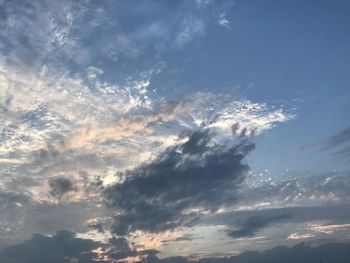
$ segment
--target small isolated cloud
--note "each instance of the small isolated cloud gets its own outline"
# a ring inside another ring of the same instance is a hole
[[[221,13],[219,16],[218,22],[220,26],[221,26],[227,29],[231,29],[231,24],[229,20],[227,19],[226,14],[227,13]]]

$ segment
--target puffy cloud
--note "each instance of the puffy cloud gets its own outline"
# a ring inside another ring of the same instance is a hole
[[[231,25],[229,20],[226,17],[226,13],[224,12],[219,15],[219,19],[218,21],[219,25],[227,29],[231,29]]]
[[[254,144],[244,138],[233,145],[224,147],[217,144],[212,141],[213,136],[208,130],[191,132],[187,141],[169,148],[158,157],[150,163],[141,166],[122,175],[124,180],[105,190],[106,199],[110,207],[114,207],[119,214],[115,219],[114,232],[119,235],[124,235],[136,230],[142,230],[150,232],[158,232],[186,225],[191,225],[204,210],[215,211],[221,207],[234,202],[236,198],[235,193],[239,184],[243,179],[248,167],[244,162],[245,156],[254,148]]]
[[[0,191],[31,196],[31,208],[17,206],[18,220],[13,220],[14,214],[8,216],[0,206],[1,236],[6,237],[0,242],[6,242],[11,234],[14,240],[21,240],[33,232],[48,233],[59,230],[56,225],[63,228],[85,230],[85,221],[107,212],[101,209],[100,192],[104,186],[122,180],[121,174],[132,174],[127,169],[136,171],[143,162],[162,161],[156,158],[161,152],[165,152],[164,158],[171,155],[186,167],[196,162],[190,158],[196,158],[204,162],[219,162],[219,158],[234,154],[234,149],[224,149],[232,139],[232,124],[239,122],[240,126],[235,128],[235,136],[257,134],[289,119],[289,115],[264,104],[242,101],[224,95],[207,93],[196,93],[178,102],[169,101],[148,90],[153,73],[145,73],[144,78],[132,79],[119,86],[100,80],[102,72],[94,69],[95,75],[88,74],[93,81],[87,81],[84,76],[71,76],[49,69],[38,74],[20,69],[1,60],[0,82],[2,95],[0,116],[4,119],[4,125],[0,128],[2,139],[0,143],[1,173]],[[191,212],[181,209],[180,213],[171,212],[169,206],[166,210],[152,206],[164,218],[176,218],[183,222],[174,225],[191,223],[196,212]],[[212,131],[210,136],[194,134],[188,143],[180,145],[189,135],[188,130],[196,130],[201,128]],[[54,182],[52,178],[66,178],[74,183],[74,191],[65,192],[62,182]],[[183,159],[174,149],[181,149],[189,159]],[[79,206],[80,216],[72,214],[75,206]],[[51,210],[58,203],[57,214]],[[67,218],[58,224],[57,217]],[[37,217],[41,213],[46,214],[45,219]],[[80,210],[85,206],[88,213]],[[205,155],[201,160],[200,156],[201,152]],[[196,164],[199,172],[202,168]],[[179,218],[174,214],[182,214]],[[227,166],[229,170],[234,168]]]

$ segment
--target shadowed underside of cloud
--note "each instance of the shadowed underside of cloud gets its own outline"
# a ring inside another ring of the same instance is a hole
[[[51,178],[53,179],[49,180],[50,194],[55,197],[58,198],[69,192],[74,190],[74,187],[72,181],[67,178],[62,177],[58,177],[56,178]]]
[[[272,249],[261,252],[255,251],[251,251],[243,253],[237,256],[217,258],[203,258],[197,261],[187,259],[183,257],[176,257],[163,259],[159,259],[154,256],[147,259],[146,262],[151,263],[187,263],[191,262],[206,263],[255,263],[261,262],[276,263],[322,263],[345,263],[349,262],[350,254],[350,243],[342,243],[326,244],[318,246],[311,246],[304,243],[301,243],[293,247],[276,247]]]
[[[67,231],[59,231],[57,234],[51,237],[38,234],[34,234],[32,238],[23,243],[5,248],[0,258],[0,263],[44,263],[48,262],[57,263],[86,262],[93,262],[93,259],[96,255],[90,251],[102,244],[89,240],[77,238],[73,232]]]
[[[286,219],[290,218],[290,216],[288,215],[281,215],[277,216],[272,216],[268,217],[264,216],[255,216],[249,217],[243,220],[244,221],[237,222],[238,228],[239,229],[232,230],[227,232],[228,235],[234,238],[245,237],[249,237],[253,236],[261,229],[268,226],[273,223],[277,223]]]
[[[154,257],[159,251],[148,249],[150,250],[137,250],[124,238],[110,238],[107,243],[96,242],[90,239],[77,238],[75,233],[67,230],[62,230],[51,236],[47,236],[40,234],[34,234],[31,239],[24,241],[23,243],[7,247],[0,252],[0,263],[45,263],[49,262],[58,263],[72,263],[113,262],[127,258],[133,257],[138,258]]]
[[[192,132],[187,141],[169,148],[152,162],[139,167],[122,175],[125,179],[120,183],[106,189],[105,194],[108,205],[120,213],[115,217],[114,232],[119,235],[125,235],[136,230],[141,230],[149,232],[158,232],[182,226],[189,226],[199,217],[201,211],[214,211],[221,207],[233,203],[236,198],[235,194],[237,187],[243,179],[248,167],[243,161],[246,155],[254,148],[254,144],[250,142],[246,138],[242,138],[234,145],[226,147],[215,144],[212,140],[212,135],[208,130]]]
[[[49,262],[58,263],[83,263],[104,262],[109,263],[118,261],[127,262],[122,259],[132,258],[138,262],[153,263],[190,263],[194,262],[203,263],[254,263],[261,262],[278,263],[282,262],[287,263],[348,263],[350,256],[350,243],[330,243],[314,246],[304,243],[300,243],[292,247],[278,246],[262,252],[256,251],[248,251],[236,256],[224,257],[211,257],[201,258],[194,260],[184,257],[173,257],[161,259],[157,257],[157,251],[151,250],[136,251],[125,238],[116,238],[110,239],[108,245],[76,237],[74,232],[67,231],[59,231],[53,236],[45,236],[40,234],[36,234],[30,239],[23,243],[5,248],[0,254],[0,263],[45,263]]]

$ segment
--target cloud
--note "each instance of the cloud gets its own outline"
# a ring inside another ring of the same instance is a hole
[[[145,162],[151,163],[161,152],[174,151],[173,156],[177,156],[181,162],[182,158],[174,149],[184,148],[188,156],[199,156],[199,151],[203,151],[207,154],[202,161],[208,161],[210,150],[222,148],[222,153],[218,150],[218,159],[227,149],[223,149],[232,142],[232,125],[239,122],[240,126],[235,130],[237,138],[244,130],[248,138],[251,133],[259,134],[280,122],[286,122],[290,115],[279,109],[275,110],[267,105],[244,100],[239,100],[222,94],[194,93],[177,102],[171,101],[152,92],[149,87],[153,72],[143,72],[140,77],[126,81],[123,85],[112,84],[101,79],[103,74],[101,70],[89,68],[87,74],[70,76],[45,67],[38,74],[18,68],[0,58],[0,102],[1,106],[0,116],[4,122],[1,127],[0,160],[6,160],[0,164],[0,193],[12,193],[30,197],[30,205],[19,206],[13,203],[14,208],[11,213],[5,213],[6,207],[0,207],[0,237],[1,245],[22,240],[34,232],[47,234],[60,229],[86,230],[85,222],[97,216],[107,216],[108,212],[101,208],[100,191],[107,185],[120,181],[126,170],[134,170]],[[195,134],[191,141],[192,145],[180,145],[190,135],[187,130],[207,129],[211,131],[210,141],[195,140]],[[64,192],[66,188],[59,182],[54,183],[50,189],[50,182],[54,178],[66,178],[73,182],[74,191]],[[181,223],[192,222],[195,212],[181,211]],[[163,216],[174,218],[167,210]],[[188,159],[184,165],[195,161]],[[79,211],[80,215],[74,214],[74,210]],[[218,146],[211,149],[213,143]],[[40,217],[43,213],[47,217]],[[62,197],[57,198],[53,194]]]
[[[240,195],[242,202],[236,205],[242,209],[275,208],[289,206],[305,206],[336,205],[346,204],[349,199],[348,193],[350,189],[349,171],[337,171],[321,173],[295,173],[289,172],[283,176],[272,178],[270,173],[262,173],[250,172],[240,189]]]
[[[46,262],[63,263],[82,262],[86,263],[101,262],[126,262],[130,259],[138,260],[158,254],[158,251],[150,249],[136,249],[134,245],[129,243],[128,239],[122,238],[110,238],[107,242],[103,243],[89,239],[79,238],[74,232],[66,230],[61,230],[51,236],[47,236],[40,234],[34,234],[30,239],[26,240],[22,243],[5,247],[4,249],[0,250],[0,263],[42,263]]]
[[[312,224],[308,224],[307,228],[304,231],[294,232],[288,235],[287,239],[296,240],[304,239],[308,239],[322,235],[329,234],[333,234],[337,232],[345,233],[349,231],[350,229],[350,224],[324,224],[310,223]]]
[[[350,141],[350,127],[349,127],[330,137],[327,142],[326,145],[327,148],[332,148],[348,142]]]
[[[112,2],[77,1],[73,2],[65,0],[59,5],[53,2],[41,1],[25,1],[24,5],[20,0],[1,2],[2,15],[0,21],[1,29],[0,36],[3,40],[0,49],[0,53],[6,54],[8,59],[17,65],[28,70],[38,69],[44,64],[70,71],[76,68],[83,69],[97,61],[103,61],[109,63],[129,62],[141,57],[146,53],[156,57],[166,49],[174,48],[178,49],[188,45],[204,34],[206,25],[214,22],[211,12],[217,14],[216,5],[224,8],[223,4],[212,5],[206,0],[207,4],[201,4],[190,1],[181,1],[177,3],[164,3],[160,4],[155,1],[144,2],[137,7],[130,8],[129,4]],[[131,26],[129,19],[136,21]]]
[[[11,246],[4,249],[2,254],[0,254],[0,262],[23,263],[43,263],[47,262],[60,263],[83,262],[95,262],[93,259],[97,256],[92,250],[102,245],[100,243],[85,239],[77,238],[73,232],[64,230],[58,232],[52,237],[39,234],[34,234],[32,238],[21,244]]]
[[[350,143],[350,127],[346,128],[339,132],[331,136],[326,140],[324,142],[307,144],[302,146],[300,150],[304,150],[310,148],[318,148],[322,150],[332,150],[337,149],[333,154],[336,156],[344,158],[348,160],[349,160],[350,156],[350,145],[346,145]]]
[[[49,180],[50,194],[55,197],[58,198],[62,197],[62,196],[71,191],[74,191],[74,186],[72,181],[67,178],[61,177],[56,177],[58,178],[53,178]]]
[[[201,221],[204,224],[215,224],[231,226],[234,225],[238,225],[246,222],[250,218],[261,218],[265,219],[274,218],[278,218],[282,215],[287,215],[290,217],[282,217],[283,221],[280,222],[282,223],[325,222],[331,222],[334,224],[341,224],[350,220],[349,214],[350,210],[350,206],[346,204],[345,205],[301,206],[291,206],[276,208],[256,209],[228,211],[209,215]]]
[[[290,216],[288,215],[281,215],[277,216],[272,216],[268,217],[258,216],[254,216],[244,219],[244,221],[237,222],[238,228],[238,229],[231,230],[227,232],[228,235],[234,238],[246,237],[250,237],[255,235],[259,230],[272,224],[277,223],[286,219],[290,218]]]
[[[196,19],[192,17],[187,17],[185,18],[184,18],[181,24],[181,27],[175,39],[175,43],[180,47],[184,46],[194,38],[205,34],[204,26],[204,22],[202,20]]]
[[[350,146],[346,146],[348,147],[345,147],[342,149],[334,153],[334,155],[339,156],[346,159],[350,160]]]
[[[65,139],[62,146],[69,149],[74,148],[82,148],[91,147],[91,143],[103,143],[109,140],[123,140],[135,136],[140,132],[145,133],[152,134],[157,123],[164,122],[168,122],[174,119],[179,114],[185,112],[188,108],[185,104],[181,103],[162,102],[160,106],[162,111],[157,113],[138,115],[127,115],[122,117],[113,125],[102,128],[95,127],[83,128],[74,131],[72,135]]]
[[[236,256],[214,258],[203,258],[192,260],[182,257],[178,257],[159,259],[154,256],[150,257],[149,259],[141,262],[170,263],[188,263],[192,262],[205,263],[219,262],[224,263],[249,263],[266,262],[275,263],[279,262],[292,263],[298,262],[302,263],[317,262],[328,262],[347,263],[350,256],[350,243],[331,243],[318,246],[312,246],[305,243],[301,243],[291,247],[278,246],[262,252],[254,251],[248,251]]]
[[[243,179],[248,167],[244,162],[245,156],[254,148],[254,144],[246,140],[238,141],[236,145],[226,147],[220,146],[212,142],[213,135],[208,130],[192,132],[188,137],[188,141],[169,148],[158,157],[150,163],[141,166],[122,175],[125,179],[120,183],[106,189],[105,194],[109,206],[115,208],[119,214],[115,219],[114,232],[119,235],[124,235],[136,230],[142,230],[148,232],[158,232],[186,225],[191,225],[199,216],[201,211],[209,210],[214,211],[228,203],[234,202],[236,198],[235,193],[239,184]]]
[[[226,17],[226,13],[224,12],[219,15],[219,19],[218,21],[219,25],[227,29],[231,29],[231,25],[229,20]]]
[[[349,127],[330,137],[325,144],[324,148],[328,149],[332,149],[338,147],[342,147],[342,148],[337,150],[334,154],[334,155],[350,160],[350,146],[345,144],[350,144],[350,127]]]
[[[140,249],[142,248],[137,249],[135,245],[130,243],[127,239],[118,237],[120,238],[111,238],[108,243],[109,251],[106,252],[107,257],[110,258],[111,262],[119,261],[124,262],[131,262],[143,259],[149,257],[154,256],[159,253],[157,250],[149,249]]]

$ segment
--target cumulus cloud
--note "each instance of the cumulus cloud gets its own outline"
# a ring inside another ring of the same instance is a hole
[[[132,170],[146,162],[153,162],[161,152],[173,152],[173,157],[181,159],[175,148],[187,151],[186,155],[199,157],[201,151],[206,154],[202,161],[214,161],[215,154],[210,155],[208,150],[220,150],[210,144],[225,145],[232,140],[232,125],[238,122],[241,124],[235,128],[235,136],[257,134],[273,127],[277,123],[286,121],[291,117],[283,111],[273,109],[267,105],[239,100],[224,95],[207,93],[196,93],[177,102],[169,101],[162,97],[158,97],[149,90],[152,73],[142,74],[143,78],[132,79],[121,85],[111,84],[100,79],[101,71],[94,69],[93,82],[86,82],[83,76],[69,76],[49,69],[41,74],[34,74],[14,67],[1,60],[1,92],[3,92],[0,114],[5,123],[1,128],[2,139],[0,143],[1,172],[0,192],[11,192],[31,197],[34,209],[17,208],[22,211],[18,221],[14,221],[7,217],[1,208],[0,218],[5,223],[1,230],[3,236],[14,235],[17,240],[21,234],[27,237],[29,232],[44,230],[29,222],[40,221],[34,214],[38,206],[50,206],[59,202],[75,202],[80,206],[85,205],[91,214],[90,219],[103,212],[100,208],[100,192],[103,186],[119,181],[127,169]],[[211,131],[210,142],[204,136],[200,139],[193,135],[192,140],[185,145],[179,146],[189,135],[188,130],[206,129]],[[70,212],[72,208],[67,208],[68,217],[73,223],[64,220],[65,224],[75,226],[84,225],[84,220],[89,220],[88,215],[84,212],[81,217],[74,217]],[[53,233],[57,215],[49,208],[44,212],[52,223],[45,222],[42,226],[48,226],[43,233]],[[52,178],[67,178],[74,183],[73,188],[62,180],[55,182]],[[192,221],[192,216],[181,215],[183,223]],[[195,161],[190,158],[185,162],[186,166]],[[227,149],[227,155],[234,154]],[[218,152],[218,157],[226,154]],[[174,218],[171,214],[163,216]],[[18,234],[13,235],[16,228]],[[204,159],[210,156],[214,159]]]
[[[160,96],[152,86],[152,79],[163,70],[163,61],[146,71],[137,69],[124,75],[119,67],[145,54],[157,57],[168,46],[174,53],[205,37],[208,23],[217,23],[218,14],[222,14],[222,5],[216,10],[210,1],[180,2],[173,5],[156,5],[150,1],[131,9],[121,2],[64,1],[59,4],[49,1],[5,1],[1,1],[0,37],[3,41],[0,47],[0,117],[2,121],[0,147],[0,242],[16,242],[28,237],[33,232],[51,234],[60,229],[88,230],[89,222],[97,217],[106,218],[111,215],[102,206],[100,195],[105,186],[114,184],[106,193],[112,206],[121,212],[116,218],[115,231],[125,233],[137,229],[155,232],[183,225],[189,225],[206,210],[214,210],[234,200],[236,188],[248,168],[243,159],[253,147],[252,143],[244,139],[272,128],[277,123],[287,121],[291,116],[283,111],[266,105],[219,94],[198,92],[184,97],[181,101],[174,102]],[[106,229],[103,219],[94,226],[102,232]],[[232,145],[232,127],[236,122],[234,132],[239,141]],[[143,22],[130,26],[129,17]],[[111,194],[114,188],[121,190],[121,196]],[[145,216],[142,224],[136,216]],[[127,189],[135,190],[135,194],[127,193]],[[207,193],[213,200],[205,199]],[[112,71],[116,68],[121,76]],[[117,199],[123,201],[116,206]],[[128,197],[137,199],[128,201]]]
[[[184,225],[191,225],[201,213],[198,212],[207,210],[214,211],[227,204],[235,201],[235,194],[237,187],[242,180],[249,167],[244,162],[245,156],[254,148],[254,144],[249,141],[243,140],[234,145],[223,147],[212,142],[213,135],[208,130],[191,132],[187,141],[169,148],[158,157],[150,163],[141,166],[122,175],[125,179],[121,182],[105,190],[106,199],[110,207],[114,207],[120,213],[115,219],[114,232],[119,235],[125,235],[132,231],[139,230],[151,232],[158,232]]]

